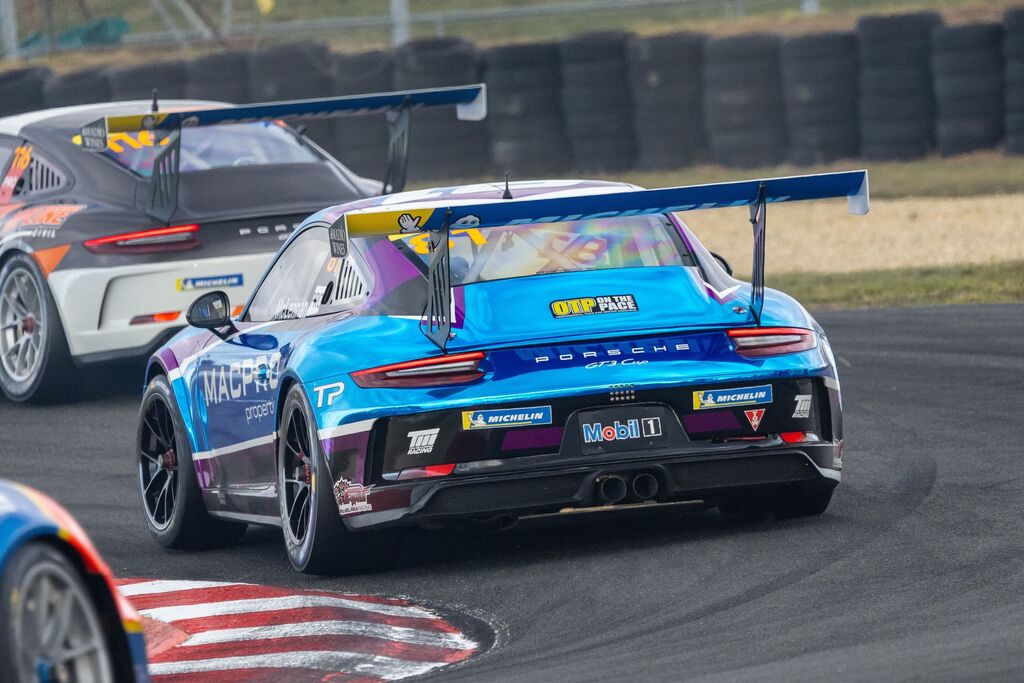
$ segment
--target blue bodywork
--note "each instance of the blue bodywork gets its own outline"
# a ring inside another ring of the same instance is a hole
[[[409,289],[426,293],[427,277],[386,238],[357,237],[374,233],[366,218],[419,210],[433,226],[447,199],[460,194],[456,210],[464,215],[467,203],[482,216],[480,227],[515,222],[515,211],[501,202],[502,188],[477,186],[407,193],[330,208],[306,219],[277,257],[305,232],[349,220],[348,256],[367,274],[365,296],[347,308],[324,314],[263,322],[249,321],[250,302],[226,340],[198,328],[183,331],[152,357],[148,377],[164,373],[171,381],[189,439],[204,500],[215,517],[278,525],[276,435],[283,393],[293,384],[302,385],[317,423],[321,448],[333,480],[366,487],[369,505],[354,511],[337,502],[349,528],[410,521],[437,490],[452,483],[620,463],[652,462],[644,452],[584,454],[577,443],[579,415],[627,401],[653,405],[679,420],[681,441],[671,449],[672,458],[790,452],[780,433],[809,433],[799,450],[813,476],[833,484],[839,480],[842,428],[838,376],[825,332],[799,303],[783,293],[766,288],[759,321],[750,310],[751,285],[731,278],[674,213],[666,216],[694,261],[683,265],[584,270],[484,281],[453,288],[454,322],[446,353],[485,352],[479,381],[448,386],[364,387],[354,382],[353,373],[379,366],[444,355],[424,334],[419,308],[392,311],[385,302],[391,294]],[[543,198],[552,188],[540,183],[511,186],[527,218],[542,204],[562,217],[575,189],[588,207],[608,206],[601,196],[626,195],[638,189],[625,185],[567,181],[557,186],[558,200]],[[732,193],[755,191],[766,183],[778,190],[768,201],[845,195],[866,211],[866,175],[829,178],[818,191],[807,182],[775,184],[757,181],[728,190],[706,185],[722,205],[739,204]],[[685,407],[694,391],[757,385],[775,385],[775,405],[744,422],[743,410],[702,411]],[[761,357],[741,356],[726,330],[757,327],[805,329],[813,334],[813,346],[797,352]],[[534,406],[554,414],[552,425],[511,430],[477,430],[457,426],[470,412]],[[552,301],[612,294],[631,294],[637,308],[627,313],[554,317]],[[429,456],[416,460],[406,438],[423,427],[441,430]],[[455,463],[450,479],[405,480],[404,469]],[[685,196],[700,206],[701,190],[687,187]],[[794,406],[813,394],[811,413]],[[651,195],[651,201],[672,203],[673,196]]]
[[[96,593],[98,611],[109,612],[111,622],[122,625],[122,632],[108,634],[116,664],[121,673],[119,680],[133,680],[137,683],[144,683],[150,680],[147,667],[146,648],[138,615],[116,594],[108,568],[99,557],[89,540],[69,515],[53,501],[31,489],[8,481],[0,480],[0,577],[6,574],[10,560],[20,548],[33,541],[46,540],[74,559],[84,572],[83,579],[88,587]]]

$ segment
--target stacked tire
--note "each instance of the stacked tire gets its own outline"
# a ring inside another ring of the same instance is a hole
[[[49,108],[111,101],[112,95],[107,70],[103,69],[86,69],[50,78],[43,86],[43,94],[44,106]]]
[[[206,56],[190,61],[187,66],[185,93],[188,99],[220,101],[238,104],[251,102],[250,91],[250,81],[248,67],[248,54],[244,52],[225,52]]]
[[[388,154],[389,134],[385,116],[381,114],[340,117],[335,122],[334,142],[332,151],[340,161],[360,175],[382,180],[386,170]],[[392,87],[393,65],[391,53],[383,50],[357,54],[335,54],[335,75],[332,90],[333,95],[340,96],[388,92]]]
[[[789,147],[789,159],[795,164],[808,165],[857,156],[859,149],[859,126],[857,82],[858,68],[857,40],[853,32],[831,32],[788,38],[781,45],[781,65]]]
[[[786,158],[786,126],[780,67],[780,37],[769,34],[749,34],[707,41],[704,54],[704,108],[711,155],[714,162],[733,167],[749,167],[778,164]]]
[[[626,46],[631,36],[628,32],[611,31],[583,34],[559,42],[562,81],[561,102],[574,167],[581,172],[613,172],[634,168],[637,152],[628,82]]]
[[[1004,131],[1003,110],[1003,27],[996,22],[937,28],[932,37],[933,52],[932,61],[937,114],[936,128],[937,148],[942,155],[954,155],[997,146],[1002,140]]]
[[[140,100],[150,101],[155,88],[159,100],[180,99],[185,97],[186,63],[183,59],[175,61],[147,64],[131,67],[109,69],[108,74],[112,100],[117,101]]]
[[[932,32],[941,25],[941,17],[933,11],[899,15],[862,17],[857,26],[860,68],[860,118],[861,152],[865,158],[877,160],[918,158],[925,155],[933,145],[935,117],[930,60]]]
[[[634,128],[637,146],[637,167],[643,169],[659,169],[676,168],[694,163],[701,159],[706,150],[702,98],[702,71],[705,34],[681,32],[653,37],[635,37],[627,44],[627,59],[630,87],[633,103]]]
[[[333,58],[326,45],[314,43],[295,43],[272,46],[255,51],[249,55],[248,64],[249,92],[253,102],[263,102],[324,97],[328,95],[333,82]],[[329,149],[334,143],[334,122],[330,120],[301,121],[306,128],[306,134],[318,144]]]
[[[0,116],[6,116],[36,110],[43,107],[43,87],[52,74],[51,69],[40,67],[31,67],[0,72]]]
[[[415,110],[412,116],[408,179],[431,181],[440,178],[470,178],[482,175],[490,170],[489,155],[485,122],[458,121],[453,108]],[[394,87],[401,90],[465,85],[481,82],[481,55],[472,43],[459,38],[435,38],[411,41],[398,48],[394,56]]]
[[[1005,78],[1005,110],[1006,152],[1010,154],[1024,154],[1024,8],[1009,10],[1004,17],[1004,53],[1006,61]]]
[[[488,88],[488,132],[492,160],[498,172],[508,172],[513,179],[523,179],[529,176],[558,175],[571,167],[569,148],[564,129],[560,100],[560,70],[558,45],[553,43],[500,46],[491,49],[484,54],[484,79]]]

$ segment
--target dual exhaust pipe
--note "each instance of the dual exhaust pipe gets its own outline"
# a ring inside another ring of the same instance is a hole
[[[635,499],[642,501],[653,499],[658,493],[660,486],[657,478],[649,473],[642,473],[626,477],[619,475],[609,475],[599,478],[596,485],[596,496],[600,502],[608,504],[619,503],[631,495]]]

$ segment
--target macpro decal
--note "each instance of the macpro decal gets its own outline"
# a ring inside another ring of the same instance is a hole
[[[771,385],[760,385],[760,386],[723,389],[701,390],[693,391],[693,409],[698,410],[760,404],[769,404],[773,402]]]
[[[551,406],[535,406],[520,408],[481,410],[462,411],[462,424],[464,430],[516,427],[552,424],[552,411]]]
[[[591,297],[582,297],[552,301],[549,307],[555,319],[571,317],[576,317],[607,313],[637,312],[639,308],[632,294],[623,294],[619,295],[606,295]]]
[[[610,442],[644,438],[658,437],[662,435],[661,421],[659,417],[649,417],[640,419],[630,419],[623,421],[616,420],[610,426],[599,422],[582,424],[582,434],[585,443]]]
[[[244,282],[243,274],[224,275],[192,278],[180,278],[176,280],[176,291],[190,291],[202,289],[214,289],[226,287],[242,287]]]

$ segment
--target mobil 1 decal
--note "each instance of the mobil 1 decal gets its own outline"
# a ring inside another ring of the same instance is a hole
[[[555,300],[550,303],[550,310],[555,319],[574,317],[578,317],[609,313],[637,312],[639,309],[634,296],[630,294],[616,294],[574,298]]]

